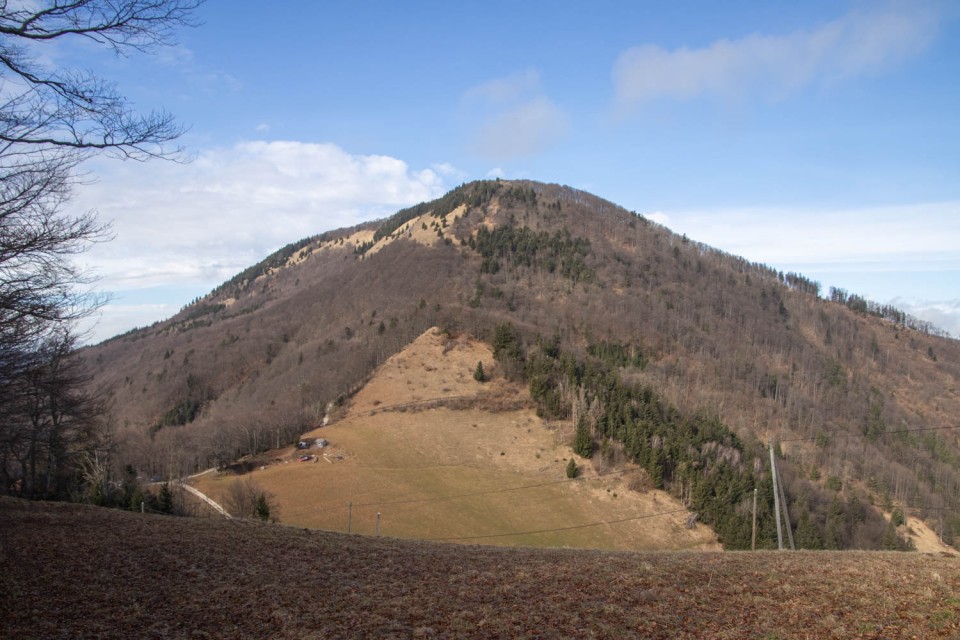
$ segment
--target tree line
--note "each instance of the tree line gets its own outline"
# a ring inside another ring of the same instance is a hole
[[[773,486],[762,443],[755,440],[746,443],[716,417],[701,411],[688,415],[666,402],[649,386],[624,382],[617,370],[642,365],[642,360],[625,358],[631,346],[617,343],[591,346],[585,359],[561,349],[559,337],[546,341],[539,337],[528,348],[511,323],[497,325],[492,342],[495,357],[512,378],[526,381],[541,417],[572,420],[575,425],[572,446],[577,454],[586,458],[609,455],[612,442],[646,473],[654,488],[667,490],[697,514],[701,521],[712,526],[726,549],[747,549],[751,547],[753,491],[758,491],[758,547],[770,548],[775,542]],[[824,520],[814,518],[810,506],[812,487],[791,479],[800,496],[790,503],[801,548],[845,548],[856,545],[869,548],[908,549],[908,545],[891,526],[881,526],[882,518],[854,499],[850,504],[835,497]]]

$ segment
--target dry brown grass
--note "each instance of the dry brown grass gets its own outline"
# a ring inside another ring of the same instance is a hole
[[[936,555],[852,552],[746,553],[628,553],[476,547],[351,536],[272,525],[145,515],[77,505],[31,503],[0,497],[0,638],[687,638],[945,638],[960,635],[960,562]]]
[[[600,478],[590,464],[581,460],[582,480],[568,482],[565,467],[573,454],[564,438],[534,415],[527,390],[508,383],[498,374],[489,346],[463,336],[450,337],[433,328],[382,365],[350,402],[345,417],[304,437],[328,439],[332,446],[326,450],[311,449],[310,453],[321,456],[317,462],[301,463],[295,461],[300,452],[290,448],[265,456],[270,463],[250,473],[257,483],[276,497],[282,523],[336,531],[357,532],[374,534],[377,513],[381,513],[381,531],[395,537],[488,542],[492,544],[638,550],[719,549],[714,533],[704,525],[690,531],[684,525],[688,514],[677,501],[662,491],[631,491],[624,473]],[[197,478],[197,487],[217,500],[238,477],[228,473]],[[472,376],[477,361],[482,361],[492,379],[481,385]]]

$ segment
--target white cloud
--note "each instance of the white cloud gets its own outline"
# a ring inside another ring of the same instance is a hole
[[[736,40],[720,39],[706,47],[668,50],[656,45],[643,45],[626,50],[619,57],[613,69],[616,108],[620,114],[658,99],[687,100],[703,96],[733,99],[756,95],[772,99],[782,98],[813,83],[835,81],[846,77],[880,72],[923,51],[936,36],[937,16],[931,6],[918,3],[886,4],[874,11],[856,11],[812,30],[780,35],[753,34]]]
[[[95,343],[116,335],[121,334],[133,328],[148,326],[159,319],[170,317],[181,308],[173,304],[164,304],[145,304],[135,305],[109,304],[102,307],[96,317],[82,327],[82,331],[89,333],[91,338],[90,343]]]
[[[465,171],[460,170],[450,163],[436,163],[430,166],[438,175],[455,180],[461,181],[465,180],[470,176]]]
[[[891,299],[891,304],[916,317],[929,321],[937,327],[947,332],[954,338],[960,338],[960,298],[941,301],[927,301],[910,298],[898,298]]]
[[[504,178],[505,174],[504,170],[500,167],[494,167],[486,173],[486,178]]]
[[[773,260],[820,264],[869,263],[881,264],[894,259],[900,267],[906,259],[932,264],[941,256],[960,263],[960,201],[839,210],[827,209],[724,209],[670,213],[671,226],[674,230],[706,243],[761,262]]]
[[[727,209],[669,212],[669,226],[674,232],[686,234],[691,239],[782,271],[794,271],[820,281],[825,288],[836,286],[884,304],[890,303],[955,335],[960,337],[960,302],[957,297],[960,274],[960,201],[842,210],[772,209]],[[912,292],[909,298],[903,295],[904,290]]]
[[[650,213],[644,214],[643,213],[644,217],[654,222],[667,227],[670,223],[670,217],[660,211],[656,211]]]
[[[464,102],[480,102],[498,105],[508,104],[525,99],[532,94],[540,93],[540,77],[538,72],[533,68],[501,78],[495,79],[468,89],[463,96]]]
[[[194,54],[192,50],[182,45],[178,44],[169,46],[161,47],[155,50],[155,54],[158,60],[163,64],[171,66],[180,66],[193,63],[194,59]]]
[[[566,114],[543,93],[538,72],[529,70],[485,83],[467,90],[463,95],[463,104],[470,112],[470,119],[483,123],[476,128],[471,145],[474,151],[485,157],[499,159],[508,159],[540,153],[566,137],[570,128]]]
[[[263,133],[268,132],[271,130],[271,126],[269,124],[265,123],[259,123],[255,128],[256,132]]]
[[[440,196],[446,189],[442,176],[433,169],[413,170],[401,160],[387,156],[350,154],[333,144],[252,141],[229,148],[205,150],[191,164],[98,162],[90,167],[98,182],[80,187],[70,207],[77,211],[96,209],[104,220],[112,220],[115,240],[95,246],[80,259],[101,276],[100,288],[113,291],[131,291],[154,287],[189,286],[215,286],[285,244],[316,233],[391,214],[399,208]],[[442,165],[447,172],[458,173],[451,165]],[[118,309],[106,308],[104,317]],[[188,300],[178,300],[177,308]]]
[[[481,155],[493,158],[510,158],[535,154],[548,148],[566,136],[569,127],[565,114],[546,97],[538,97],[502,112],[482,127],[476,135],[474,147]]]

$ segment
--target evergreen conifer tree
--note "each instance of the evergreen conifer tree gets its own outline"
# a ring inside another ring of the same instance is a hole
[[[262,521],[268,521],[270,517],[270,507],[266,496],[264,493],[260,493],[257,498],[255,509],[255,516]]]
[[[576,429],[573,445],[574,452],[578,455],[584,458],[588,458],[592,455],[594,446],[593,440],[585,420],[582,417],[578,422]]]
[[[802,549],[813,550],[821,549],[823,545],[818,531],[810,516],[809,509],[805,503],[801,508],[802,509],[797,523],[796,534],[798,548]]]
[[[168,483],[164,483],[161,488],[157,504],[157,510],[163,513],[169,514],[173,513],[173,496]]]

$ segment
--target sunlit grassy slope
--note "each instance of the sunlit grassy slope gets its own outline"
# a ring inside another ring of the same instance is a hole
[[[314,528],[374,535],[379,512],[381,535],[406,538],[439,539],[502,545],[555,546],[612,549],[717,549],[716,538],[707,527],[685,528],[688,514],[678,502],[663,492],[629,490],[630,468],[597,470],[587,461],[576,458],[582,474],[573,482],[566,477],[566,463],[574,455],[568,445],[570,424],[545,424],[530,407],[524,390],[512,386],[499,376],[489,348],[481,343],[431,330],[383,365],[330,424],[304,435],[304,439],[326,438],[331,446],[308,450],[315,460],[298,463],[299,451],[289,448],[270,452],[249,476],[275,497],[281,522]],[[196,486],[218,500],[239,477],[231,472],[197,477]],[[472,376],[478,362],[482,362],[490,379],[480,384]]]

